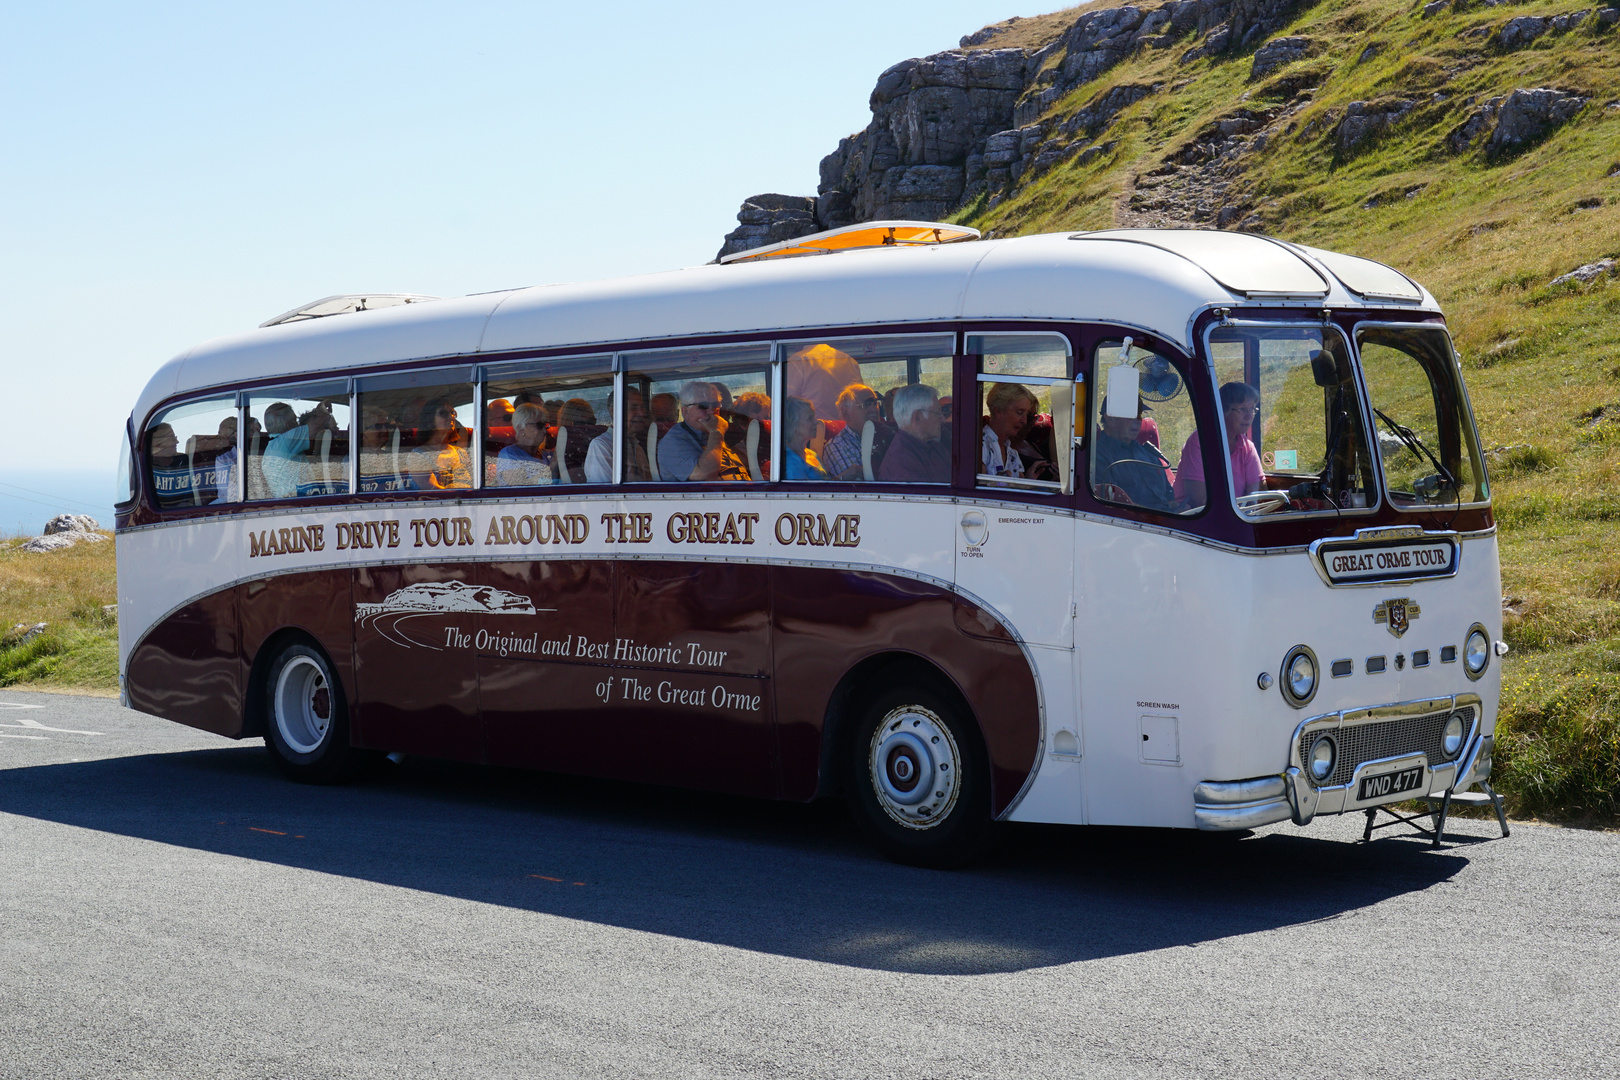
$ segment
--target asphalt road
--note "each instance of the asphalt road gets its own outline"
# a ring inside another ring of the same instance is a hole
[[[1494,822],[1462,821],[1443,851],[1393,836],[1358,845],[1360,818],[1272,828],[1235,844],[1189,834],[1026,827],[1005,830],[997,857],[970,872],[940,873],[893,866],[872,855],[836,805],[801,807],[498,770],[412,762],[359,787],[308,788],[281,781],[258,742],[237,744],[92,699],[0,692],[0,1077],[987,1077],[1615,1077],[1620,1065],[1620,836],[1525,825],[1498,841]]]

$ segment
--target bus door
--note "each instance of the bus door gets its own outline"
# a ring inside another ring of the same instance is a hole
[[[975,499],[961,501],[954,539],[959,629],[976,636],[1005,637],[1008,630],[1027,643],[1069,649],[1073,644],[1074,519],[1066,510],[1072,488],[1072,431],[1079,385],[1071,380],[1072,356],[1066,336],[1048,332],[968,333],[965,348],[976,369],[977,398],[973,414],[958,409],[958,423],[977,417],[970,439],[976,459]]]
[[[353,573],[355,667],[361,706],[356,728],[357,741],[365,747],[466,761],[485,761],[483,730],[478,714],[477,675],[474,647],[483,597],[470,562],[356,568]]]
[[[480,567],[492,604],[481,617],[481,632],[474,643],[478,657],[481,709],[488,734],[490,760],[525,767],[599,776],[617,775],[615,756],[619,749],[612,712],[605,689],[612,679],[614,566],[609,560],[563,559],[494,562]],[[539,527],[563,528],[554,520]]]
[[[613,646],[600,679],[608,725],[604,732],[604,750],[612,765],[611,774],[629,779],[763,796],[778,794],[773,708],[770,567],[743,563],[636,560],[617,564]]]

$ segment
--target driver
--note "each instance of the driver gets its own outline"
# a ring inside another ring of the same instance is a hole
[[[1107,399],[1103,399],[1100,429],[1092,451],[1094,487],[1113,485],[1132,504],[1154,510],[1171,511],[1179,508],[1173,489],[1176,473],[1157,448],[1150,443],[1138,441],[1143,422],[1143,414],[1152,410],[1139,395],[1137,402],[1137,413],[1134,418],[1109,416]]]

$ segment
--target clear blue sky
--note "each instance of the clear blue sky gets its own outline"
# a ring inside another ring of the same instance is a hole
[[[744,196],[765,191],[814,194],[819,159],[869,120],[868,95],[878,73],[895,62],[948,48],[983,24],[1065,6],[1012,0],[828,0],[812,5],[709,3],[278,5],[15,4],[8,10],[0,57],[5,109],[0,118],[0,305],[5,327],[0,365],[16,422],[0,429],[0,484],[50,491],[70,473],[111,475],[123,420],[153,369],[194,342],[241,330],[323,294],[373,290],[443,295],[673,268],[712,259]]]

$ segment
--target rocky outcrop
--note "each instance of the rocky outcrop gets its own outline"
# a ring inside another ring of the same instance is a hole
[[[1541,140],[1555,128],[1572,119],[1587,103],[1589,96],[1551,88],[1515,89],[1501,104],[1495,120],[1495,126],[1485,144],[1486,156],[1498,158],[1514,154]]]
[[[1252,60],[1250,80],[1257,81],[1266,77],[1275,71],[1287,65],[1308,58],[1311,43],[1307,37],[1292,36],[1273,39],[1256,50]]]
[[[40,553],[65,549],[81,542],[102,542],[109,538],[99,531],[100,524],[87,515],[64,514],[51,519],[46,525],[41,536],[28,540],[17,550],[30,553]]]
[[[1501,48],[1508,50],[1526,47],[1545,34],[1554,32],[1563,33],[1576,28],[1592,13],[1590,8],[1549,17],[1522,16],[1510,19],[1500,29],[1493,40]]]
[[[1613,258],[1606,258],[1577,268],[1570,272],[1552,279],[1549,286],[1558,286],[1575,282],[1588,285],[1604,275],[1620,275],[1620,261]]]
[[[1340,154],[1347,156],[1356,152],[1383,134],[1411,112],[1416,103],[1411,99],[1386,98],[1371,102],[1356,101],[1347,104],[1343,118],[1335,129],[1335,144]]]
[[[808,197],[766,193],[747,198],[738,214],[739,227],[726,236],[718,257],[780,242],[817,231],[815,211],[816,200]]]
[[[981,197],[995,201],[1041,172],[1066,161],[1086,161],[1110,150],[1100,135],[1118,111],[1156,88],[1114,87],[1080,109],[1084,120],[1055,123],[1048,115],[1059,100],[1092,83],[1139,49],[1168,49],[1190,40],[1183,63],[1247,48],[1283,26],[1299,0],[1170,0],[1163,2],[1084,8],[1048,43],[1038,48],[996,48],[996,40],[1011,22],[963,38],[963,48],[898,63],[880,75],[869,100],[873,118],[865,129],[846,138],[822,161],[812,223],[800,216],[801,204],[766,205],[758,195],[745,204],[723,254],[776,242],[790,229],[803,228],[795,235],[876,219],[938,219]],[[1290,46],[1277,53],[1279,66],[1293,61]]]

